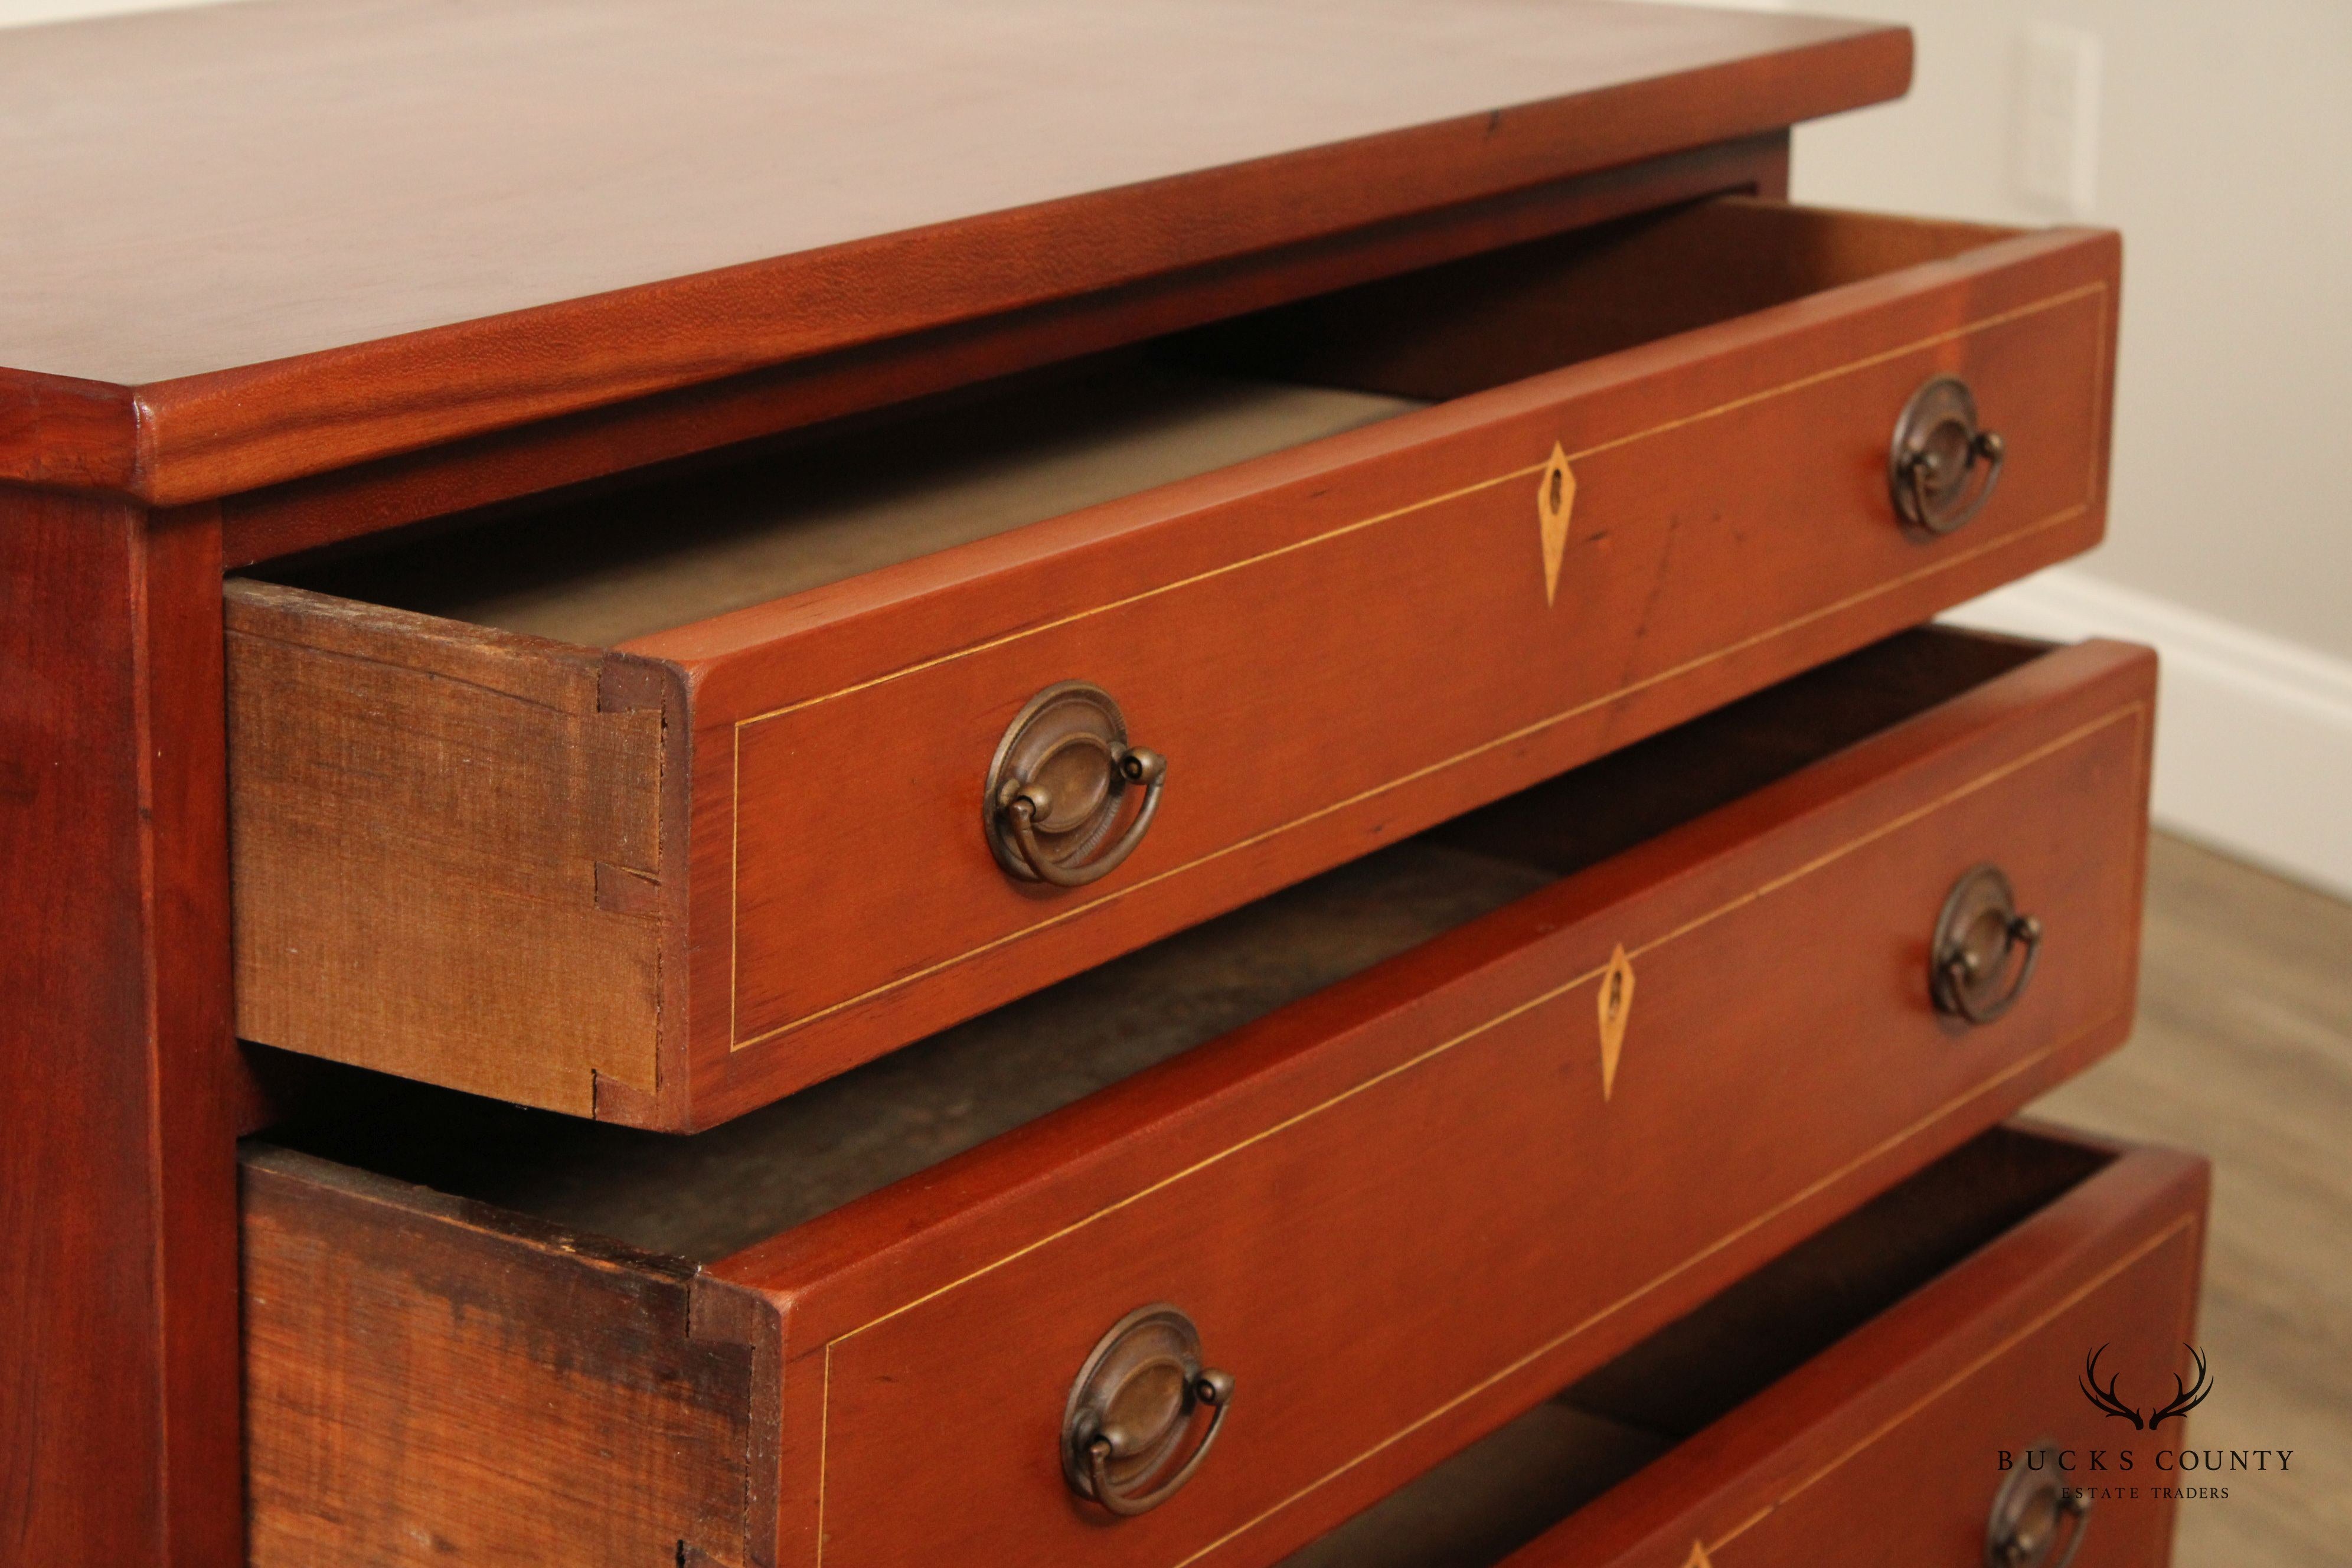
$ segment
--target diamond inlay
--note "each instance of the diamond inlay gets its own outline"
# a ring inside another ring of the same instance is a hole
[[[1576,480],[1562,447],[1557,442],[1539,478],[1538,502],[1548,606],[1555,601],[1576,491]]]
[[[1612,1097],[1636,979],[1630,959],[1621,943],[1614,948],[1609,963],[1600,979],[1597,1001],[1604,1100]]]

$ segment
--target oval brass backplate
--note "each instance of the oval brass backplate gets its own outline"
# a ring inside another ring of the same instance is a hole
[[[1230,1375],[1203,1366],[1199,1331],[1186,1314],[1171,1305],[1157,1302],[1127,1314],[1102,1337],[1081,1367],[1066,1405],[1060,1447],[1066,1480],[1073,1492],[1125,1518],[1148,1510],[1172,1496],[1195,1473],[1222,1424],[1234,1387]],[[1186,1458],[1177,1461],[1176,1452],[1203,1406],[1215,1408],[1214,1419]]]
[[[1888,483],[1893,506],[1905,530],[1916,537],[1934,538],[1951,533],[1971,521],[1991,495],[2003,464],[2004,449],[2000,437],[1979,427],[1976,400],[1970,388],[1958,376],[1937,375],[1916,389],[1899,416],[1889,451]]]
[[[2039,921],[2019,912],[2010,879],[1997,867],[1988,863],[1972,868],[1955,882],[1938,915],[1930,945],[1930,994],[1937,1011],[1962,1025],[1989,1024],[2004,1015],[2025,990],[2033,974],[2042,933]]]
[[[1069,679],[1049,687],[1030,699],[1003,734],[983,784],[982,822],[986,840],[1000,867],[1015,879],[1076,887],[1095,879],[1118,865],[1140,839],[1157,804],[1165,764],[1156,754],[1129,745],[1125,720],[1110,694],[1088,682]],[[1128,792],[1141,784],[1145,801],[1119,838],[1105,845],[1121,819]]]

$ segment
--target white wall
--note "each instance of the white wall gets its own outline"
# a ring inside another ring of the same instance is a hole
[[[2352,5],[2328,0],[1839,0],[1828,8],[1909,24],[1918,38],[1916,88],[1905,102],[1800,129],[1794,144],[1796,199],[2025,223],[2063,221],[2066,215],[2024,197],[2018,183],[2022,39],[2029,24],[2056,24],[2095,35],[2100,56],[2095,190],[2084,219],[2124,232],[2125,264],[2109,542],[2089,557],[1983,601],[1963,615],[2022,630],[2072,637],[2103,631],[2156,644],[2166,657],[2156,809],[2167,825],[2336,890],[2352,892]]]
[[[2090,574],[2352,659],[2352,4],[2322,0],[1839,0],[1839,8],[1909,23],[1919,39],[1916,87],[1907,102],[1799,131],[1794,190],[1800,199],[1880,206],[1916,205],[1992,221],[2051,221],[2015,193],[2011,179],[2020,37],[2032,19],[2074,25],[2096,36],[2104,56],[2095,195],[2087,220],[2123,230],[2126,242],[2111,542],[2085,565]]]
[[[1919,41],[1916,88],[1906,100],[1799,130],[1793,194],[1801,200],[2028,224],[2063,217],[2021,197],[2016,179],[2020,43],[2030,23],[2086,29],[2101,46],[2095,187],[2084,218],[2124,231],[2126,253],[2110,541],[2096,553],[1971,606],[1973,618],[2062,637],[2111,631],[2157,644],[2168,658],[2156,805],[2166,824],[2327,887],[2352,894],[2352,0],[1745,0],[1754,9],[1817,8],[1908,24]],[[0,0],[1,25],[204,0]]]
[[[219,0],[0,0],[0,26],[5,26],[144,11],[178,8],[188,5],[219,3]]]

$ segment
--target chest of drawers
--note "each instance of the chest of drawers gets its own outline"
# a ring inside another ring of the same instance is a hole
[[[2097,645],[2053,654],[1950,634],[1913,633],[1304,884],[684,1145],[614,1130],[540,1128],[438,1098],[340,1108],[253,1155],[247,1176],[247,1323],[257,1558],[291,1563],[370,1540],[430,1537],[489,1561],[552,1535],[624,1562],[676,1531],[716,1561],[983,1561],[1018,1542],[1039,1561],[1270,1562],[1527,1404],[1569,1383],[2115,1044],[2127,1017],[2150,680],[2146,656]],[[1193,1327],[1202,1362],[1234,1381],[1212,1457],[1168,1506],[1120,1522],[1075,1503],[1055,1462],[1065,1400],[1096,1342],[1139,1304],[1165,1301]],[[1955,876],[1989,861],[2027,894],[2051,952],[2004,1016],[1974,1026],[1933,1005],[1927,951]],[[506,1494],[492,1448],[603,1481],[562,1504]],[[908,1455],[954,1456],[950,1468],[909,1486]],[[464,1390],[419,1422],[415,1389]]]
[[[1510,250],[1175,341],[1051,385],[1016,387],[694,482],[556,508],[498,540],[487,568],[447,535],[323,575],[354,597],[232,585],[228,645],[241,1032],[251,1038],[583,1114],[664,1127],[705,1125],[1894,630],[2096,537],[2116,256],[2111,235],[2018,236],[1732,200]],[[1024,705],[1074,680],[1108,695],[1123,738],[1162,761],[1165,774],[1056,809],[1038,847],[1066,888],[1037,877],[999,819]],[[1909,399],[1951,377],[2006,428],[2000,480],[1948,534],[1906,524],[1883,455]]]
[[[2058,1451],[2090,1420],[2063,1366],[2087,1335],[2154,1363],[2190,1333],[2203,1168],[2005,1119],[2123,1039],[2131,1021],[2155,671],[2143,649],[2032,645],[1924,623],[2102,536],[2120,252],[2116,236],[1810,209],[1786,201],[1786,128],[1903,89],[1908,37],[1847,23],[1609,5],[887,7],[365,6],[328,1],[33,31],[0,44],[0,83],[113,78],[75,113],[27,96],[11,199],[69,211],[0,295],[0,518],[12,626],[6,877],[41,936],[11,973],[15,1027],[84,1043],[10,1082],[9,1207],[37,1237],[0,1321],[34,1346],[6,1385],[7,1530],[58,1562],[715,1564],[1983,1562],[2162,1562],[2169,1512],[2088,1518],[2039,1465],[2003,1490],[1990,1456]],[[1933,1510],[1854,1523],[1853,1500],[1906,1470],[1943,1476]],[[168,262],[124,238],[141,195],[186,238]],[[107,200],[67,201],[77,166],[117,177]],[[142,136],[91,132],[111,93]]]

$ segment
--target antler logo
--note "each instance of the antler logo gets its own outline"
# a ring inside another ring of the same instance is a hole
[[[2165,1420],[2184,1415],[2209,1396],[2212,1387],[2205,1358],[2196,1347],[2183,1343],[2195,1366],[2195,1378],[2184,1385],[2179,1373],[2175,1373],[2176,1394],[2172,1400],[2145,1417],[2137,1407],[2123,1402],[2117,1393],[2118,1376],[2111,1373],[2104,1388],[2097,1383],[2097,1363],[2108,1346],[2104,1344],[2088,1354],[2080,1384],[2082,1391],[2093,1405],[2111,1416],[2129,1420],[2135,1429],[2153,1431]]]

